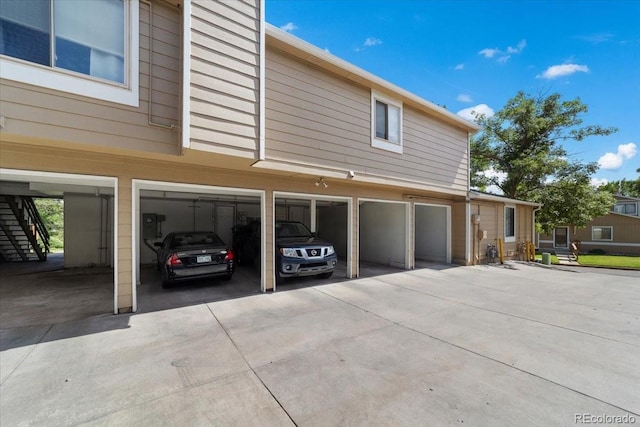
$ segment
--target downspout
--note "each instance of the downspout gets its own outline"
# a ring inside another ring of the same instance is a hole
[[[152,115],[153,80],[153,66],[154,68],[153,57],[154,52],[153,47],[154,43],[153,34],[153,5],[147,0],[138,0],[142,3],[146,4],[149,8],[149,83],[148,106],[148,125],[168,130],[174,130],[176,124],[170,124],[170,125],[153,122]]]
[[[259,48],[259,114],[259,160],[265,160],[266,156],[266,134],[265,136],[266,120],[265,116],[266,112],[265,98],[266,100],[265,85],[266,76],[265,31],[265,0],[260,0],[260,5]]]
[[[182,100],[181,104],[182,110],[181,154],[191,147],[190,136],[190,75],[191,41],[191,4],[190,0],[185,0],[183,4],[182,34]]]
[[[473,258],[472,259],[471,248],[473,244],[475,247],[475,233],[473,236],[473,243],[470,241],[472,237],[471,234],[471,184],[470,180],[471,170],[471,157],[470,152],[471,132],[468,132],[467,155],[467,193],[465,203],[465,216],[466,220],[465,229],[465,257],[467,265],[471,265],[475,262]]]
[[[536,241],[536,229],[535,225],[536,221],[536,212],[540,210],[542,206],[540,204],[538,207],[533,209],[532,214],[532,242],[537,249],[538,245]]]

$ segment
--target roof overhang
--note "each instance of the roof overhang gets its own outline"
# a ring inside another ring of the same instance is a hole
[[[294,56],[361,85],[399,99],[404,103],[442,121],[468,132],[474,133],[480,129],[478,125],[462,118],[447,110],[385,80],[329,53],[272,25],[266,23],[266,43],[267,47],[275,48],[290,54]]]
[[[487,201],[498,202],[509,204],[514,204],[530,206],[540,208],[542,204],[534,202],[529,202],[491,194],[477,192],[473,190],[469,192],[469,196],[471,200]]]

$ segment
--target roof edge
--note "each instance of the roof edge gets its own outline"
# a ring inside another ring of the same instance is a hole
[[[424,99],[413,93],[383,79],[375,75],[312,44],[278,28],[271,24],[267,23],[265,24],[266,35],[271,37],[309,56],[298,56],[308,62],[312,56],[318,60],[311,62],[324,68],[322,62],[324,62],[344,70],[348,74],[359,79],[350,78],[353,80],[363,80],[371,85],[372,89],[385,91],[392,95],[394,94],[412,103],[420,106],[433,115],[469,132],[476,132],[481,129],[477,124],[469,121],[431,102]]]
[[[469,193],[470,199],[475,200],[496,201],[500,202],[517,204],[531,206],[540,208],[542,205],[541,203],[531,202],[514,199],[503,196],[496,195],[478,192],[478,191],[471,190]]]

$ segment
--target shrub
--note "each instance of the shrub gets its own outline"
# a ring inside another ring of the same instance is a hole
[[[607,252],[605,250],[601,249],[597,248],[599,249],[592,249],[588,251],[589,254],[596,255],[605,255]]]

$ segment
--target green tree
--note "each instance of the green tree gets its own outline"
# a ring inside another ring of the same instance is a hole
[[[605,191],[614,194],[630,197],[640,198],[640,176],[634,180],[628,180],[624,179],[617,181],[612,181],[606,184],[601,185],[601,186],[597,188],[601,191]]]
[[[534,197],[535,201],[542,203],[543,207],[536,216],[538,231],[548,234],[552,232],[555,227],[563,225],[571,225],[578,228],[582,228],[595,217],[607,214],[615,202],[614,198],[611,193],[599,190],[590,185],[590,178],[592,174],[591,168],[578,169],[570,168],[561,170],[558,174],[558,179],[545,185]]]
[[[50,236],[50,249],[64,249],[64,203],[62,199],[36,198],[34,202],[46,228]]]
[[[563,168],[577,170],[589,166],[592,170],[594,165],[586,165],[568,160],[568,154],[561,145],[561,141],[570,140],[581,141],[590,136],[613,134],[618,129],[584,124],[580,116],[588,111],[588,107],[578,99],[562,101],[557,93],[545,97],[541,95],[536,97],[519,92],[514,98],[508,100],[504,108],[491,117],[480,114],[476,116],[476,121],[482,128],[479,134],[473,138],[471,145],[471,166],[472,186],[484,190],[490,185],[498,186],[507,197],[525,200],[532,200],[550,178],[557,176]],[[503,180],[485,175],[487,169],[507,175]]]

